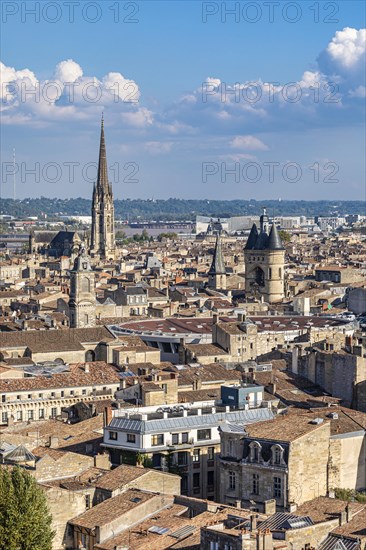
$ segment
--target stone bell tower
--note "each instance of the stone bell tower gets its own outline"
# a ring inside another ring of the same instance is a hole
[[[81,328],[94,327],[96,324],[96,313],[95,276],[90,264],[90,260],[84,248],[82,248],[75,260],[73,268],[70,272],[70,295],[69,302],[70,328]]]
[[[285,264],[285,251],[276,226],[273,222],[270,229],[269,221],[265,208],[260,219],[260,227],[259,232],[255,223],[253,225],[244,250],[245,274],[245,290],[247,295],[254,295],[258,294],[263,297],[264,301],[271,303],[280,302],[285,296],[284,284],[285,276],[284,270]]]

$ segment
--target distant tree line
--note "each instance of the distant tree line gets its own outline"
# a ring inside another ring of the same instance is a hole
[[[260,214],[262,206],[266,206],[270,216],[293,215],[316,216],[322,216],[353,214],[364,214],[364,201],[337,201],[325,200],[321,201],[269,200],[258,201],[254,200],[194,200],[171,198],[166,200],[147,200],[137,199],[115,200],[115,209],[116,219],[135,221],[143,219],[161,221],[183,221],[194,220],[197,215],[222,218],[234,216],[253,215]],[[91,215],[91,200],[83,198],[62,199],[41,197],[39,198],[29,198],[21,200],[5,199],[0,199],[0,214],[6,214],[18,217],[37,216],[41,218],[47,216],[48,220],[56,219],[63,215]]]

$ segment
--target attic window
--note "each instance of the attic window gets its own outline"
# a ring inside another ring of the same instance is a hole
[[[142,499],[138,497],[134,497],[129,500],[132,502],[137,503],[141,502]]]

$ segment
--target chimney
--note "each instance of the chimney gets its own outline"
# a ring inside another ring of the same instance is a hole
[[[253,513],[255,514],[251,514],[250,518],[251,532],[253,532],[257,530],[257,514]]]
[[[108,453],[101,453],[103,454],[98,454],[94,456],[94,467],[96,468],[100,468],[105,470],[109,470],[111,469],[111,465]]]
[[[339,515],[339,525],[342,526],[347,523],[347,515],[346,511],[341,511]]]
[[[113,417],[112,409],[111,406],[106,406],[104,409],[104,427],[108,426],[110,424]]]
[[[269,499],[271,500],[266,500],[264,503],[264,514],[267,515],[272,515],[276,513],[276,500],[274,499]]]
[[[59,441],[57,436],[53,435],[51,435],[49,439],[49,447],[52,449],[54,449],[58,447],[58,443]]]
[[[351,511],[349,501],[346,506],[346,519],[347,523],[351,521],[353,516],[352,512]]]
[[[84,368],[85,373],[88,373],[88,375],[90,371],[89,367],[89,364],[87,363],[85,363]]]
[[[215,312],[212,317],[213,321],[212,322],[213,325],[216,325],[218,321],[218,316]]]

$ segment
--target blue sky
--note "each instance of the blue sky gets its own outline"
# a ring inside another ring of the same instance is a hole
[[[364,3],[360,1],[322,2],[273,2],[246,2],[154,1],[134,2],[107,0],[100,2],[75,2],[74,21],[70,22],[70,3],[56,2],[16,2],[3,0],[2,5],[2,129],[1,150],[3,162],[2,196],[12,196],[12,178],[8,164],[15,147],[18,170],[16,178],[18,196],[90,196],[94,169],[86,163],[97,162],[100,116],[104,109],[110,175],[116,197],[165,198],[216,198],[365,199],[364,128],[365,83],[364,78],[365,20]],[[36,100],[28,92],[33,89],[40,93]],[[94,101],[88,97],[88,92],[101,95]],[[70,163],[77,163],[72,178]],[[36,16],[28,12],[39,9]],[[227,13],[235,7],[236,14]]]

